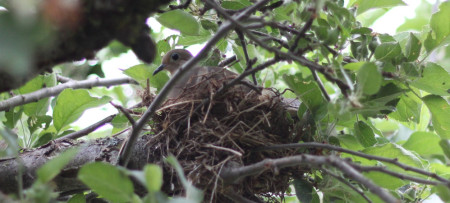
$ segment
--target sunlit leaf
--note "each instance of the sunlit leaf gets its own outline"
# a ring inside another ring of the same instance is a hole
[[[450,94],[450,74],[440,66],[438,64],[432,63],[427,63],[423,70],[422,77],[410,83],[415,87],[428,92],[434,94],[442,96],[449,96]]]
[[[431,112],[432,116],[432,123],[434,128],[439,136],[444,139],[450,139],[450,121],[449,117],[450,113],[450,106],[446,100],[445,100],[441,97],[434,95],[429,95],[425,97],[424,96],[423,100]]]
[[[131,180],[115,167],[105,163],[97,162],[88,164],[82,167],[78,173],[78,178],[85,184],[95,192],[100,195],[112,202],[130,202],[133,196],[134,192],[133,193],[134,188]]]
[[[196,19],[190,14],[182,10],[176,9],[178,10],[174,10],[166,12],[165,12],[157,17],[158,22],[167,27],[173,29],[178,30],[182,33],[188,35],[198,35],[200,26]]]

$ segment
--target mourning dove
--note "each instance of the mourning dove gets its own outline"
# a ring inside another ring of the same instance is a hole
[[[198,66],[191,69],[183,75],[183,77],[177,81],[175,85],[171,91],[168,95],[168,99],[176,99],[180,97],[183,93],[193,88],[194,88],[198,91],[203,91],[198,88],[206,88],[206,85],[197,85],[208,79],[210,83],[214,83],[217,85],[221,85],[225,82],[232,79],[238,77],[238,74],[221,67]],[[174,49],[165,54],[162,60],[162,64],[154,71],[153,75],[154,75],[163,70],[169,71],[171,75],[174,75],[176,71],[193,56],[189,51],[182,49]],[[241,85],[244,90],[249,91],[249,88]]]

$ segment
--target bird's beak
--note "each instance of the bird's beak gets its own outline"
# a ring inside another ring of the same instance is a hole
[[[166,65],[165,64],[161,64],[153,73],[153,75],[155,75],[159,72],[163,70],[164,70],[164,69]]]

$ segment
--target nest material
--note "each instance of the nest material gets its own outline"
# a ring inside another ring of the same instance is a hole
[[[223,202],[228,200],[225,194],[231,192],[239,194],[246,198],[259,202],[263,197],[267,202],[268,198],[274,200],[274,196],[282,196],[289,186],[289,181],[293,174],[300,174],[299,168],[293,168],[277,170],[268,170],[259,175],[241,179],[239,183],[225,184],[226,180],[221,180],[218,175],[224,167],[240,167],[261,161],[267,158],[278,158],[296,154],[295,150],[273,151],[254,151],[255,148],[268,145],[298,142],[300,135],[294,125],[293,120],[288,118],[284,105],[281,101],[279,93],[273,89],[263,89],[261,95],[244,85],[234,86],[218,98],[195,111],[196,107],[202,103],[203,98],[211,98],[216,90],[220,88],[224,81],[220,81],[213,77],[205,77],[200,83],[194,86],[185,88],[185,92],[180,98],[173,100],[168,100],[160,109],[155,117],[152,126],[152,132],[158,132],[149,140],[150,152],[149,156],[161,157],[159,164],[165,168],[163,191],[169,194],[176,195],[183,194],[184,190],[179,182],[174,170],[163,162],[163,158],[173,154],[182,166],[187,177],[194,185],[205,192],[205,201]]]

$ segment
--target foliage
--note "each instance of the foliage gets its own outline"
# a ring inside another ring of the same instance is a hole
[[[399,162],[446,178],[450,178],[450,107],[449,103],[450,89],[449,61],[450,57],[450,2],[441,2],[438,10],[427,19],[419,17],[407,20],[395,35],[375,33],[369,26],[375,19],[365,19],[360,16],[383,12],[397,6],[406,5],[402,0],[350,0],[346,6],[343,0],[308,0],[304,1],[271,1],[268,6],[256,12],[253,21],[241,22],[249,32],[244,45],[237,32],[230,32],[214,46],[217,51],[210,51],[208,59],[202,64],[214,64],[223,59],[222,55],[236,55],[238,60],[229,67],[236,72],[243,73],[248,64],[246,55],[261,64],[273,58],[280,58],[279,62],[255,74],[258,84],[267,87],[275,87],[287,98],[297,97],[302,102],[296,114],[310,129],[304,141],[329,143],[346,149],[380,157],[395,159]],[[136,80],[140,84],[135,86],[74,90],[69,88],[52,98],[45,98],[0,112],[0,134],[7,147],[0,152],[0,156],[17,157],[18,147],[25,150],[35,148],[80,129],[74,124],[89,109],[97,107],[104,108],[108,102],[113,101],[127,107],[141,99],[135,94],[129,98],[125,92],[130,91],[137,92],[150,87],[152,91],[159,92],[169,79],[167,74],[151,75],[161,61],[160,56],[174,48],[185,48],[207,42],[227,19],[213,9],[207,10],[203,1],[192,1],[186,9],[175,9],[153,16],[164,28],[151,34],[157,45],[157,56],[153,64],[139,64],[123,70],[124,74]],[[105,199],[114,202],[202,202],[203,194],[186,179],[181,168],[173,156],[166,160],[175,169],[185,188],[186,196],[170,198],[161,191],[164,171],[157,165],[147,165],[141,172],[101,163],[93,163],[83,166],[77,177],[93,191]],[[320,197],[325,202],[335,201],[354,202],[365,201],[359,192],[370,193],[367,187],[343,175],[342,171],[331,168],[313,170],[301,177],[293,177],[293,186],[297,199],[288,190],[286,201],[318,202]],[[0,93],[0,99],[5,100],[15,95],[26,94],[57,85],[57,74],[84,79],[93,74],[104,77],[102,65],[125,54],[130,50],[118,42],[114,41],[97,54],[97,61],[84,61],[59,65],[54,72],[38,76],[20,88],[8,93]],[[444,201],[449,201],[449,188],[442,184],[429,185],[395,177],[381,171],[362,171],[362,175],[405,202],[418,202],[436,194]],[[0,32],[0,43],[8,47],[8,55],[0,54],[0,67],[6,60],[18,67],[31,65],[27,47],[32,47],[39,38],[33,37],[25,41],[23,36],[11,32],[29,32],[37,35],[47,28],[39,21],[24,27],[19,27],[2,17],[0,12],[0,26],[9,28],[7,33]],[[46,202],[57,197],[49,183],[75,155],[75,151],[68,151],[44,165],[38,171],[39,180],[23,193],[28,200]],[[392,163],[366,159],[359,156],[342,153],[341,157],[350,158],[364,166],[382,166],[387,170],[428,180],[433,178],[403,169]],[[279,51],[303,57],[317,66],[312,66],[297,60],[283,58],[273,51],[266,49],[249,37],[250,33]],[[221,6],[230,14],[237,13],[254,4],[246,0],[221,1]],[[110,131],[99,132],[105,137],[129,128],[132,124],[121,114],[111,122],[114,128]],[[130,176],[147,188],[147,195],[140,197],[136,194]],[[86,194],[76,194],[68,202],[78,202]],[[375,194],[367,194],[368,198],[375,202],[382,202]],[[11,12],[18,12],[13,7],[0,3]],[[422,1],[422,7],[432,8],[427,1]],[[178,31],[167,36],[169,28]],[[306,29],[303,34],[298,35],[302,27]],[[414,26],[415,22],[425,25],[421,27]],[[0,46],[0,52],[4,53],[5,46]]]

